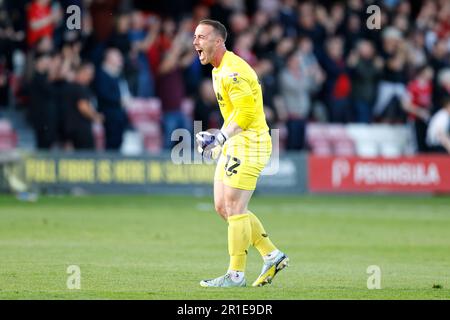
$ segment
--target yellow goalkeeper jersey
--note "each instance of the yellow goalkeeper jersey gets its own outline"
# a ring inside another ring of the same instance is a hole
[[[259,135],[269,130],[265,117],[263,106],[262,90],[256,72],[240,57],[230,51],[226,51],[219,66],[212,70],[213,85],[216,96],[224,122],[224,128],[232,121],[238,124],[244,131],[239,134],[245,136],[249,134],[254,134]]]

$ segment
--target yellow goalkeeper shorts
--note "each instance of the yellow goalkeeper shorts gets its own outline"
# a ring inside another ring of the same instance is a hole
[[[214,181],[223,181],[224,184],[231,187],[247,190],[255,190],[257,182],[261,172],[269,161],[271,155],[272,147],[271,137],[268,132],[260,133],[245,131],[230,138],[225,144],[223,148],[216,167]]]

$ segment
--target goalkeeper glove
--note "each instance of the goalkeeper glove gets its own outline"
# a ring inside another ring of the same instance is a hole
[[[215,160],[219,158],[220,154],[221,154],[222,148],[221,146],[217,146],[213,148],[211,148],[201,149],[199,145],[198,150],[201,154],[204,159],[213,160]]]
[[[206,131],[203,131],[196,134],[196,138],[198,146],[198,152],[201,153],[204,158],[211,159],[216,159],[220,153],[221,148],[226,141],[228,137],[223,131],[219,131],[215,134],[210,133]]]
[[[196,134],[196,137],[198,145],[203,149],[211,145],[214,146],[219,146],[217,145],[223,146],[223,145],[226,141],[228,137],[227,136],[224,132],[220,131],[219,131],[215,134],[210,133],[206,131],[203,131]]]

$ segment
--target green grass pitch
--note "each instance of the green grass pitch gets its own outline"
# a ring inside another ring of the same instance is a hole
[[[249,287],[234,289],[200,288],[200,279],[218,276],[224,273],[228,265],[227,242],[227,224],[213,212],[212,199],[181,196],[120,196],[42,197],[35,203],[22,203],[9,196],[0,196],[0,299],[290,299],[450,299],[450,197],[356,196],[253,197],[250,207],[261,219],[275,244],[290,256],[291,265],[277,276],[271,285],[260,288]],[[247,283],[251,284],[260,271],[262,261],[255,249],[251,248],[248,256]],[[81,272],[81,290],[71,290],[66,287],[68,265],[79,265]],[[367,268],[372,264],[381,268],[381,290],[367,290]]]

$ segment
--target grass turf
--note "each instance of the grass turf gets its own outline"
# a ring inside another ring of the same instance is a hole
[[[227,243],[227,224],[213,212],[212,199],[177,196],[128,196],[42,197],[35,203],[22,203],[8,196],[0,196],[0,299],[446,299],[450,298],[450,198],[444,197],[342,196],[268,197],[254,196],[250,207],[261,219],[275,244],[290,256],[291,266],[277,275],[272,285],[260,288],[217,289],[199,287],[199,280],[222,275],[228,266]],[[261,260],[256,250],[250,249],[246,277],[249,284],[258,276],[261,266]],[[78,265],[81,270],[81,290],[69,290],[66,286],[68,265]],[[371,264],[381,267],[381,290],[367,290],[367,270]]]

